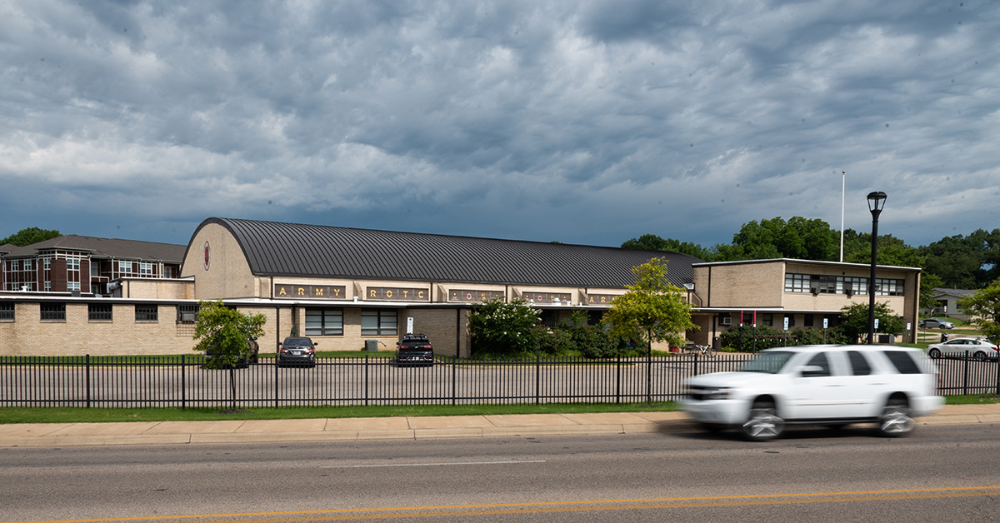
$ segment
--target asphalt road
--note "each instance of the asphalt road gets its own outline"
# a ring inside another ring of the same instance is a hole
[[[316,444],[37,449],[0,448],[0,521],[112,520],[121,521],[486,521],[490,522],[759,521],[996,521],[1000,504],[1000,440],[993,425],[927,426],[908,439],[882,439],[863,426],[836,432],[824,429],[792,428],[786,438],[763,444],[743,442],[729,435],[713,435],[688,431],[664,434],[457,440],[343,442]]]

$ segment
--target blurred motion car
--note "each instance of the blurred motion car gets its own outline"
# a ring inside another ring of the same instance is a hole
[[[954,323],[940,319],[932,318],[926,318],[918,321],[918,327],[928,329],[952,329],[955,327]]]
[[[397,366],[406,365],[417,365],[432,366],[434,362],[434,358],[433,347],[426,335],[419,333],[415,334],[409,333],[402,336],[401,340],[397,342],[396,359]]]
[[[816,424],[838,427],[856,423],[876,423],[879,434],[889,437],[905,435],[914,429],[913,417],[926,415],[937,411],[943,404],[943,397],[936,395],[937,373],[933,363],[921,350],[891,346],[869,345],[821,345],[767,349],[745,364],[741,371],[710,373],[689,378],[685,382],[687,394],[680,404],[690,417],[710,431],[737,427],[748,440],[764,441],[779,437],[787,424]]]
[[[315,367],[315,348],[316,344],[308,337],[286,337],[282,343],[279,349],[276,362],[279,367],[288,365],[308,367]]]
[[[982,361],[989,359],[997,359],[1000,352],[997,345],[986,339],[980,338],[963,337],[949,340],[945,342],[937,344],[933,344],[927,347],[927,353],[930,358],[935,359],[946,357],[964,357],[967,355],[977,360]]]

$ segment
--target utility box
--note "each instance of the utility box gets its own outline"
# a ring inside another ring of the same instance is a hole
[[[365,340],[365,350],[369,352],[378,352],[378,340]]]
[[[890,344],[894,343],[895,336],[888,334],[878,334],[877,339],[879,344]]]

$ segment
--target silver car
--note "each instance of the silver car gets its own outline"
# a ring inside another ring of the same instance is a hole
[[[945,342],[928,346],[927,351],[928,356],[934,359],[945,357],[964,357],[968,355],[979,361],[983,361],[989,359],[997,359],[998,353],[998,346],[986,339],[978,338],[962,337],[949,340]]]
[[[954,329],[955,326],[954,323],[940,319],[934,318],[927,318],[919,321],[918,326],[919,328],[932,329]]]

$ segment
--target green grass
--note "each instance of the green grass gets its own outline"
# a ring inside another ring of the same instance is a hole
[[[418,416],[447,416],[470,415],[632,412],[657,411],[677,411],[675,402],[655,402],[651,404],[642,403],[628,404],[547,404],[473,405],[333,406],[291,407],[250,407],[231,412],[224,406],[208,408],[141,408],[135,409],[119,408],[17,407],[0,408],[0,423],[71,423],[94,422],[180,421],[302,419],[311,418],[356,418]]]
[[[642,403],[616,404],[581,403],[577,404],[445,405],[362,406],[310,406],[273,408],[265,407],[250,407],[231,412],[224,405],[208,408],[142,408],[136,409],[118,408],[14,407],[0,408],[0,424],[31,423],[80,423],[182,421],[251,420],[331,418],[370,418],[374,417],[533,414],[664,412],[678,411],[678,405],[673,402],[655,402],[651,404]],[[1000,403],[1000,396],[988,394],[984,395],[958,395],[945,397],[947,405]]]

